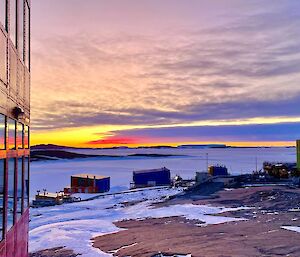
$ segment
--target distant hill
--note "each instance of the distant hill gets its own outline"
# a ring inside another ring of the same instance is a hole
[[[64,146],[52,144],[41,144],[37,145],[31,146],[31,150],[52,150],[71,149],[143,149],[141,148],[150,149],[155,149],[172,148],[176,148],[176,147],[164,145],[152,146],[142,146],[134,147],[120,146],[110,147],[100,148],[102,147],[96,148],[88,148],[74,147]]]
[[[160,154],[140,154],[118,155],[104,155],[84,154],[78,153],[66,151],[67,150],[55,149],[52,148],[48,149],[31,149],[31,158],[30,156],[31,161],[57,160],[68,159],[73,159],[92,158],[96,158],[94,157],[107,159],[107,158],[111,159],[111,158],[115,159],[120,158],[158,158],[179,157],[184,157],[185,155]]]
[[[76,153],[64,151],[62,150],[55,150],[52,148],[53,149],[43,150],[32,150],[31,148],[31,161],[46,160],[52,160],[67,159],[84,158],[97,157],[97,155],[89,155]]]
[[[196,149],[211,148],[226,148],[228,147],[224,144],[203,144],[199,145],[193,144],[189,144],[191,145],[180,145],[176,148],[185,148],[183,149],[187,148]]]
[[[50,150],[65,149],[69,148],[69,149],[72,147],[63,146],[52,144],[41,144],[37,145],[31,146],[31,150]]]

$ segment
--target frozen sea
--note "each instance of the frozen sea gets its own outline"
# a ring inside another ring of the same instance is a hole
[[[88,154],[124,156],[135,154],[168,154],[177,156],[156,158],[144,157],[125,157],[103,158],[93,158],[66,160],[46,161],[31,162],[31,197],[33,197],[37,190],[41,190],[44,188],[51,192],[61,191],[65,186],[70,185],[70,176],[74,174],[83,173],[89,173],[101,175],[107,175],[111,177],[111,191],[118,191],[128,189],[129,185],[132,180],[132,170],[166,167],[171,170],[172,176],[178,174],[185,178],[193,178],[196,171],[206,171],[206,154],[208,154],[208,161],[209,165],[219,164],[226,165],[231,174],[236,174],[249,173],[255,170],[257,157],[258,168],[261,169],[263,161],[296,162],[296,152],[295,148],[284,148],[278,147],[276,148],[228,148],[194,149],[181,149],[177,148],[171,149],[120,149],[82,150],[71,150],[74,152]]]

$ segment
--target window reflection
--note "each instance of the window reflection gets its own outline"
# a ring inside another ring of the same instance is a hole
[[[0,114],[0,149],[5,149],[5,116]]]
[[[24,1],[22,0],[18,0],[18,47],[21,61],[22,60],[24,60]]]
[[[23,158],[19,158],[18,161],[17,179],[17,219],[19,219],[22,213],[22,194],[23,180],[23,176],[22,172],[23,168]]]
[[[5,27],[6,24],[6,0],[0,0],[0,22],[5,29],[6,25]]]
[[[28,126],[24,126],[24,148],[28,149],[29,147],[29,128]]]
[[[14,120],[10,119],[8,119],[8,139],[9,149],[15,149],[16,147],[16,122]]]
[[[24,128],[23,124],[19,123],[18,122],[17,131],[17,147],[20,149],[24,148],[23,147],[23,126]]]
[[[16,4],[17,0],[11,0],[10,3],[10,37],[13,43],[16,45],[16,15],[17,11]]]
[[[5,168],[4,163],[5,163],[3,159],[1,160],[0,161],[0,242],[3,238],[4,230],[3,232],[4,224],[4,219],[3,221],[4,213],[4,193],[5,173]]]
[[[24,162],[25,162],[24,165],[24,210],[26,210],[29,206],[29,163],[29,157],[25,157]]]
[[[8,230],[13,226],[14,220],[14,185],[15,163],[15,159],[11,158],[13,159],[9,159],[8,164],[8,197],[7,201],[8,206],[7,219],[7,230]]]
[[[25,9],[25,55],[26,59],[25,60],[25,64],[29,69],[30,67],[30,11],[29,6],[26,0]]]

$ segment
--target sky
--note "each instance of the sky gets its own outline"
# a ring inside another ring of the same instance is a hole
[[[212,143],[225,143],[231,145],[294,145],[294,141],[300,137],[300,52],[300,2],[296,0],[209,0],[73,0],[32,1],[32,37],[31,104],[31,144],[49,143],[72,146],[89,147],[109,147],[119,145],[167,145]]]

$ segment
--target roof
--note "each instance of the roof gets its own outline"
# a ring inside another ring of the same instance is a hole
[[[155,169],[151,169],[143,170],[133,171],[134,174],[151,173],[165,171],[171,171],[165,167],[161,167],[163,168]]]
[[[71,175],[71,177],[83,178],[87,178],[88,177],[90,179],[95,179],[93,178],[97,179],[100,179],[109,178],[109,176],[106,176],[91,174],[84,173],[82,174]]]
[[[41,193],[38,195],[36,195],[36,198],[55,198],[63,196],[63,194],[61,193],[54,193],[46,192],[45,196],[43,193]]]

